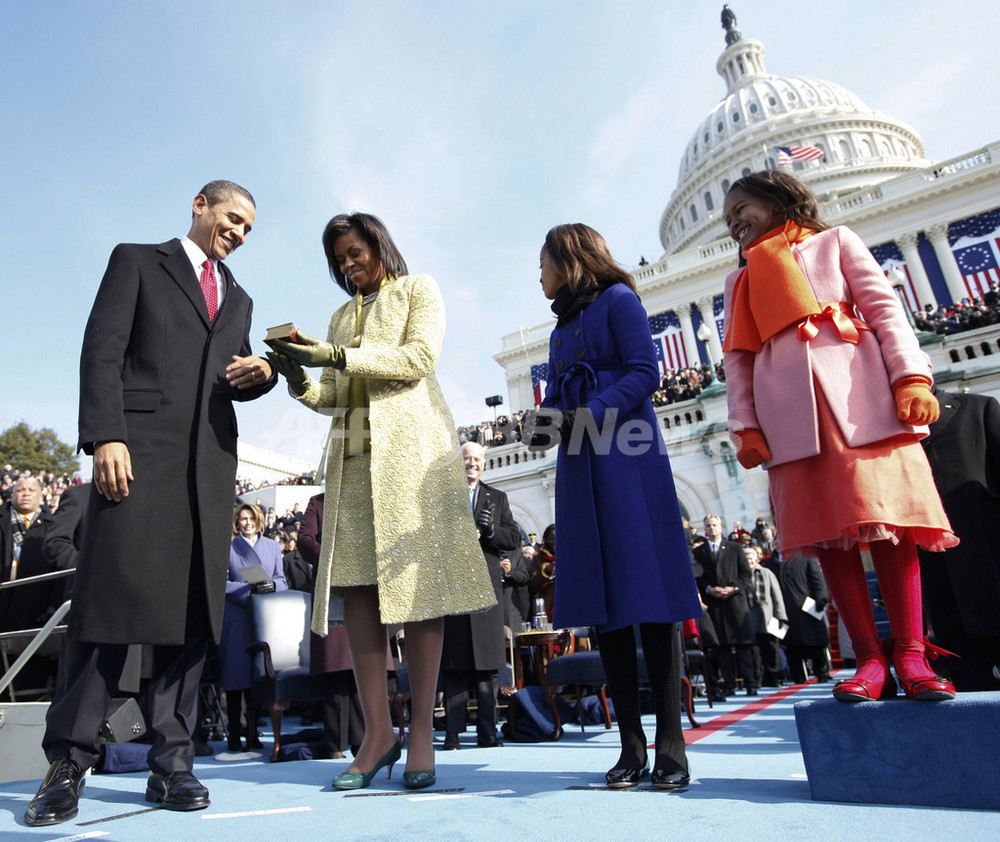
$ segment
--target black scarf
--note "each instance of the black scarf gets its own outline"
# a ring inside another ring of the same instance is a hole
[[[557,317],[556,328],[561,328],[579,312],[591,303],[603,292],[616,282],[605,280],[574,293],[570,289],[569,284],[565,284],[557,290],[556,295],[551,305],[551,309]]]

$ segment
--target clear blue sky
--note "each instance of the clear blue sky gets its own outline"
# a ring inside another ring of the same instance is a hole
[[[726,92],[714,64],[724,45],[719,2],[569,2],[226,2],[0,1],[4,24],[0,39],[0,246],[6,343],[0,430],[23,419],[34,427],[52,426],[66,442],[76,442],[77,366],[83,328],[110,250],[118,241],[159,242],[187,231],[191,200],[203,182],[224,177],[244,184],[258,199],[257,223],[247,243],[228,263],[255,301],[254,341],[271,325],[294,319],[307,332],[324,336],[330,314],[346,299],[328,277],[319,237],[331,215],[360,208],[385,220],[413,271],[432,274],[442,288],[448,310],[448,334],[438,372],[458,424],[492,416],[482,398],[506,391],[502,370],[493,360],[502,335],[550,318],[538,284],[537,251],[549,226],[581,220],[601,230],[624,265],[659,257],[658,220],[675,186],[680,154],[699,121]],[[870,106],[908,123],[922,136],[930,159],[944,160],[1000,138],[997,12],[992,2],[845,2],[821,4],[815,15],[802,6],[733,0],[742,33],[765,43],[769,72],[829,79],[853,91]],[[315,462],[327,422],[296,405],[280,389],[239,411],[243,440]]]

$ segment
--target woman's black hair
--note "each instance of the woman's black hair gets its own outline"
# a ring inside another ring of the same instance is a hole
[[[377,255],[388,277],[393,278],[408,274],[407,266],[383,222],[372,214],[360,212],[349,214],[340,214],[331,219],[324,230],[322,241],[330,273],[337,284],[351,296],[357,292],[355,285],[344,276],[340,269],[334,253],[334,244],[339,237],[351,231],[356,232]]]

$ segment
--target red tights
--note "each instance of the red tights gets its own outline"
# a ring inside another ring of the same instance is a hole
[[[894,637],[893,664],[900,679],[930,678],[935,675],[925,657],[919,564],[915,542],[907,531],[897,545],[887,540],[871,543],[870,549]],[[872,681],[884,681],[888,668],[888,662],[878,639],[872,606],[859,550],[856,546],[850,550],[819,549],[819,560],[832,597],[853,643],[858,663],[856,677]]]

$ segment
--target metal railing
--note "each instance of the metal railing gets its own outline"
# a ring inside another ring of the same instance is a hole
[[[35,653],[40,649],[52,634],[64,633],[67,627],[60,624],[70,610],[71,601],[67,600],[59,607],[41,628],[9,631],[0,633],[0,653],[5,671],[0,678],[0,696],[10,688],[9,694],[12,701],[16,701],[12,685],[13,681]],[[67,569],[0,583],[0,591],[20,586],[69,577],[75,573],[75,568]],[[32,638],[12,665],[8,665],[6,641],[27,637]]]

